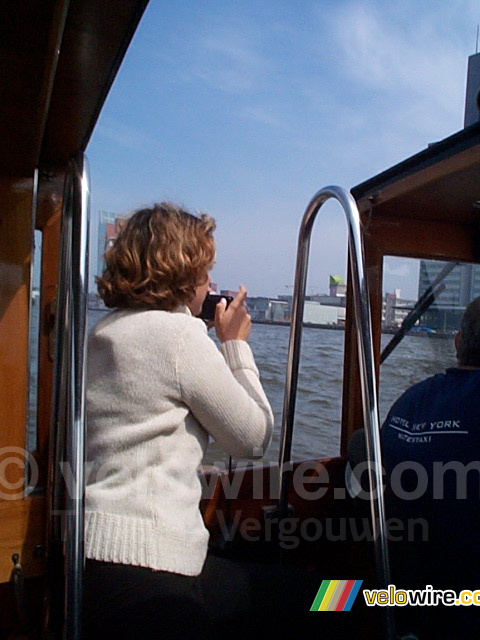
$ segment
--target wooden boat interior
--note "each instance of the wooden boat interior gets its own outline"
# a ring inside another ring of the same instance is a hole
[[[48,479],[54,445],[51,440],[54,375],[54,326],[57,313],[58,267],[65,176],[71,156],[85,150],[98,117],[148,0],[24,0],[2,4],[0,26],[2,97],[0,109],[0,380],[0,638],[37,637],[45,623],[45,579],[48,563],[49,496]],[[338,535],[342,522],[361,517],[345,486],[346,444],[353,431],[364,426],[358,349],[352,287],[348,279],[340,450],[337,457],[322,459],[312,450],[311,459],[291,464],[288,502],[297,532],[305,522],[302,537],[284,529],[280,553],[278,516],[279,476],[278,465],[234,464],[232,469],[202,471],[204,497],[200,506],[217,552],[263,562],[285,561],[324,572],[325,577],[362,578],[366,584],[376,584],[375,560],[371,542]],[[376,380],[380,377],[380,351],[383,267],[386,255],[480,263],[480,125],[473,124],[350,190],[358,206],[363,227],[366,275],[370,300]],[[26,427],[29,409],[29,349],[34,229],[42,233],[39,312],[37,405],[34,448],[26,453]],[[378,613],[369,612],[363,637],[376,637]],[[330,536],[308,536],[308,522],[317,521]],[[23,585],[19,590],[13,580],[20,566]]]

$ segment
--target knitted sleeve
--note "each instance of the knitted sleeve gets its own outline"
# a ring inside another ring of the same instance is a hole
[[[261,384],[258,371],[249,345],[244,341],[229,341],[223,344],[220,351],[199,322],[194,320],[191,331],[185,331],[180,341],[177,362],[177,377],[182,399],[202,426],[215,440],[220,447],[234,457],[261,457],[269,443],[273,428],[273,414]]]

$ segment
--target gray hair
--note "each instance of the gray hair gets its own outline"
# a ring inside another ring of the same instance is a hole
[[[467,307],[462,317],[459,332],[459,337],[457,345],[457,357],[458,361],[461,366],[469,366],[480,367],[480,296],[471,302]]]

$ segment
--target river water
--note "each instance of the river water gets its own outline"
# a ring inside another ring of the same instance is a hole
[[[301,355],[292,452],[292,458],[296,460],[335,455],[339,454],[344,338],[344,331],[304,327],[302,338]],[[384,418],[394,400],[407,388],[421,379],[455,365],[455,354],[453,338],[449,339],[408,335],[397,347],[381,366],[379,397],[380,421]],[[289,334],[289,326],[253,324],[249,341],[261,376],[264,388],[275,416],[275,431],[264,461],[278,461]],[[225,463],[226,456],[211,442],[204,460],[204,464]],[[89,310],[89,328],[105,313],[95,310]],[[382,349],[393,336],[382,335]]]

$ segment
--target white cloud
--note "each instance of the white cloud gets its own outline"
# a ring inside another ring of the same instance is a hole
[[[315,26],[308,34],[308,45],[310,49],[309,72],[297,80],[300,105],[306,102],[317,115],[318,126],[312,128],[313,120],[311,116],[297,123],[299,145],[304,141],[306,128],[311,128],[307,143],[320,149],[320,160],[326,156],[343,184],[355,184],[396,163],[462,128],[467,57],[471,51],[461,35],[469,29],[474,12],[473,3],[461,0],[457,3],[426,3],[410,0],[399,2],[366,0],[330,3],[327,12],[321,3],[317,5]]]
[[[416,299],[418,294],[419,264],[419,260],[415,259],[403,258],[388,256],[384,260],[383,268],[384,274],[384,291],[391,292],[396,288],[400,288],[402,297],[410,299]]]
[[[143,146],[152,146],[152,136],[144,133],[135,126],[126,125],[124,122],[110,118],[103,118],[96,128],[96,134],[103,137],[121,147],[133,151],[138,152]]]
[[[232,26],[226,25],[211,29],[208,34],[199,37],[196,44],[198,57],[192,68],[194,76],[218,90],[236,94],[248,92],[258,87],[261,80],[268,71],[269,63],[259,52],[259,44],[256,36],[252,29],[246,24]]]
[[[389,275],[393,275],[401,277],[407,277],[411,275],[411,271],[410,267],[407,263],[403,262],[398,263],[393,266],[387,259],[384,264],[384,269],[385,273]]]
[[[452,37],[443,28],[451,13],[450,3],[436,3],[434,11],[415,11],[408,21],[388,4],[377,6],[372,3],[351,2],[346,4],[342,3],[337,11],[330,14],[329,21],[340,52],[338,59],[342,72],[366,89],[399,99],[403,105],[419,100],[432,109],[431,115],[438,117],[440,109],[455,117],[458,111],[458,96],[463,94],[464,76],[459,75],[459,64],[465,64],[465,47]]]
[[[243,118],[251,120],[263,125],[276,128],[285,128],[280,115],[276,113],[273,107],[246,105],[238,108],[238,115]]]

